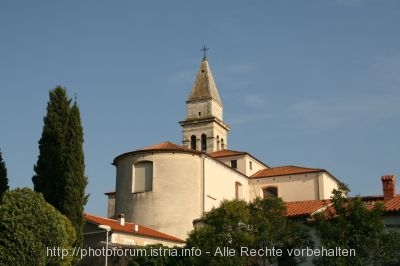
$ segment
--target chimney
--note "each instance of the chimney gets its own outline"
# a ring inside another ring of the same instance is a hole
[[[134,231],[137,232],[139,231],[139,226],[140,225],[136,224],[134,226]]]
[[[396,193],[395,192],[395,179],[394,175],[386,175],[381,177],[383,189],[384,200],[388,200],[394,197],[395,197]]]
[[[118,223],[122,226],[124,226],[125,222],[124,214],[122,213],[121,212],[118,216]]]

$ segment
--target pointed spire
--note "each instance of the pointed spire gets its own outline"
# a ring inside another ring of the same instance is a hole
[[[222,105],[222,104],[216,85],[214,81],[213,76],[206,57],[206,50],[209,49],[204,47],[203,50],[205,49],[204,53],[204,57],[202,61],[195,81],[188,99],[188,101],[203,100],[208,99],[212,99]]]

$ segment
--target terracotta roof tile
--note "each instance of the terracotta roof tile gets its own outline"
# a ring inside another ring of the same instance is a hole
[[[224,150],[215,151],[215,152],[208,153],[209,156],[215,158],[231,156],[239,155],[243,155],[248,154],[245,152],[237,151],[224,149]]]
[[[140,149],[141,150],[187,150],[184,147],[168,141],[164,142],[156,144]]]
[[[310,200],[312,201],[307,201],[285,202],[287,210],[287,216],[292,217],[309,216],[313,214],[318,211],[322,211],[326,210],[331,212],[334,211],[333,206],[331,209],[331,200]],[[400,212],[400,196],[396,196],[391,199],[384,201],[382,196],[367,196],[365,197],[361,197],[361,200],[365,203],[368,208],[372,208],[377,202],[383,202],[386,208],[386,212]]]
[[[386,207],[386,211],[392,212],[396,211],[400,211],[400,196],[396,196],[391,199],[385,201],[384,203]]]
[[[251,176],[251,178],[258,178],[267,177],[278,176],[296,174],[308,173],[321,172],[326,172],[326,170],[317,168],[310,168],[295,166],[290,165],[288,166],[274,167],[260,170],[258,172]]]
[[[316,212],[320,210],[322,210],[328,206],[332,202],[329,200],[312,200],[310,201],[305,201],[289,202],[285,202],[285,203],[287,210],[286,216],[290,217],[309,216]]]
[[[138,227],[138,231],[134,231],[135,223],[126,222],[123,226],[119,224],[117,220],[107,218],[93,215],[89,214],[85,214],[84,216],[87,221],[100,225],[100,224],[110,226],[112,231],[119,232],[127,233],[136,235],[155,238],[165,240],[182,243],[186,242],[181,239],[168,235],[147,227],[139,225]]]
[[[195,154],[202,154],[202,152],[187,148],[184,147],[168,141],[167,141],[165,142],[164,142],[153,145],[134,151],[124,153],[119,155],[115,158],[114,159],[112,164],[115,165],[119,159],[123,158],[130,155],[142,152],[151,151],[162,151],[183,152]]]

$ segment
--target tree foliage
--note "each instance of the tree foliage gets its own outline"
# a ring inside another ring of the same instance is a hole
[[[251,215],[251,223],[254,226],[256,234],[256,238],[255,249],[262,249],[274,247],[283,251],[282,255],[278,256],[259,256],[254,258],[257,259],[259,265],[269,265],[275,263],[282,265],[296,265],[304,261],[305,257],[289,255],[288,250],[292,249],[311,248],[314,246],[308,231],[289,220],[286,216],[286,208],[283,202],[280,198],[269,198],[265,199],[257,198],[254,202],[250,203]]]
[[[216,250],[226,247],[235,250],[235,254],[240,254],[240,246],[252,246],[255,241],[255,235],[247,228],[250,221],[250,210],[246,201],[238,200],[228,201],[226,200],[221,203],[220,207],[213,209],[202,217],[201,224],[198,228],[191,232],[187,241],[187,246],[199,248],[202,250],[202,256],[198,257],[192,257],[193,265],[242,265],[246,261],[244,257],[238,256],[226,256],[214,255]]]
[[[286,251],[287,248],[308,246],[312,245],[309,235],[301,228],[295,225],[285,217],[286,210],[281,200],[277,198],[269,198],[265,199],[257,199],[251,204],[241,200],[224,201],[219,208],[216,208],[207,213],[202,217],[201,226],[190,233],[187,243],[188,248],[193,247],[200,248],[203,252],[201,257],[191,257],[193,265],[269,265],[273,263],[279,263],[279,265],[297,265],[302,258],[290,257]],[[245,252],[251,249],[258,250],[263,249],[265,252],[265,248],[277,250],[280,249],[284,252],[280,255],[277,252],[258,255],[249,255]],[[234,256],[221,256],[215,251],[224,247],[235,250]],[[208,250],[210,254],[205,253]]]
[[[334,249],[338,247],[342,249],[355,249],[355,256],[323,256],[313,261],[317,265],[389,265],[388,263],[394,262],[396,266],[399,261],[399,252],[397,249],[400,239],[398,233],[385,231],[382,216],[384,212],[384,205],[381,203],[374,204],[369,206],[359,198],[346,198],[348,190],[346,186],[341,186],[338,190],[334,190],[334,195],[332,199],[333,205],[328,211],[316,215],[316,228],[321,240],[321,245],[327,249]],[[395,246],[393,242],[397,242]]]
[[[55,247],[66,248],[71,248],[75,240],[75,231],[69,220],[44,200],[42,195],[26,188],[8,191],[4,194],[0,208],[0,265],[70,265],[71,257],[67,257],[63,261],[60,256],[47,256],[47,247],[51,248]]]
[[[67,139],[69,140],[69,145],[67,146],[66,155],[65,192],[62,210],[63,214],[69,218],[76,229],[77,244],[79,247],[82,243],[82,233],[84,222],[83,211],[84,213],[84,206],[87,202],[87,198],[85,195],[85,188],[87,184],[87,179],[84,175],[84,164],[83,141],[84,143],[83,134],[83,130],[81,125],[80,112],[76,102],[71,106],[69,124],[67,135]]]
[[[82,240],[82,229],[84,221],[83,212],[83,207],[86,203],[85,190],[87,183],[87,179],[84,174],[83,133],[80,117],[79,109],[76,102],[71,106],[71,99],[69,99],[65,88],[59,86],[49,92],[50,99],[47,105],[47,113],[44,119],[44,124],[41,138],[39,141],[39,153],[38,160],[34,168],[36,174],[32,179],[35,191],[42,193],[46,201],[68,217],[76,229],[77,240],[77,244],[81,246]]]
[[[0,201],[2,197],[2,196],[9,188],[8,184],[7,171],[5,163],[3,160],[1,150],[0,152]]]

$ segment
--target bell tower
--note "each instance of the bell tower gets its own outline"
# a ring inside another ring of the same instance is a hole
[[[203,48],[204,56],[202,61],[193,86],[188,98],[186,102],[187,106],[187,114],[185,120],[179,122],[182,127],[183,137],[183,146],[192,149],[209,153],[227,148],[227,141],[229,126],[224,123],[223,118],[223,106],[209,66],[209,64],[205,53],[207,49]]]

